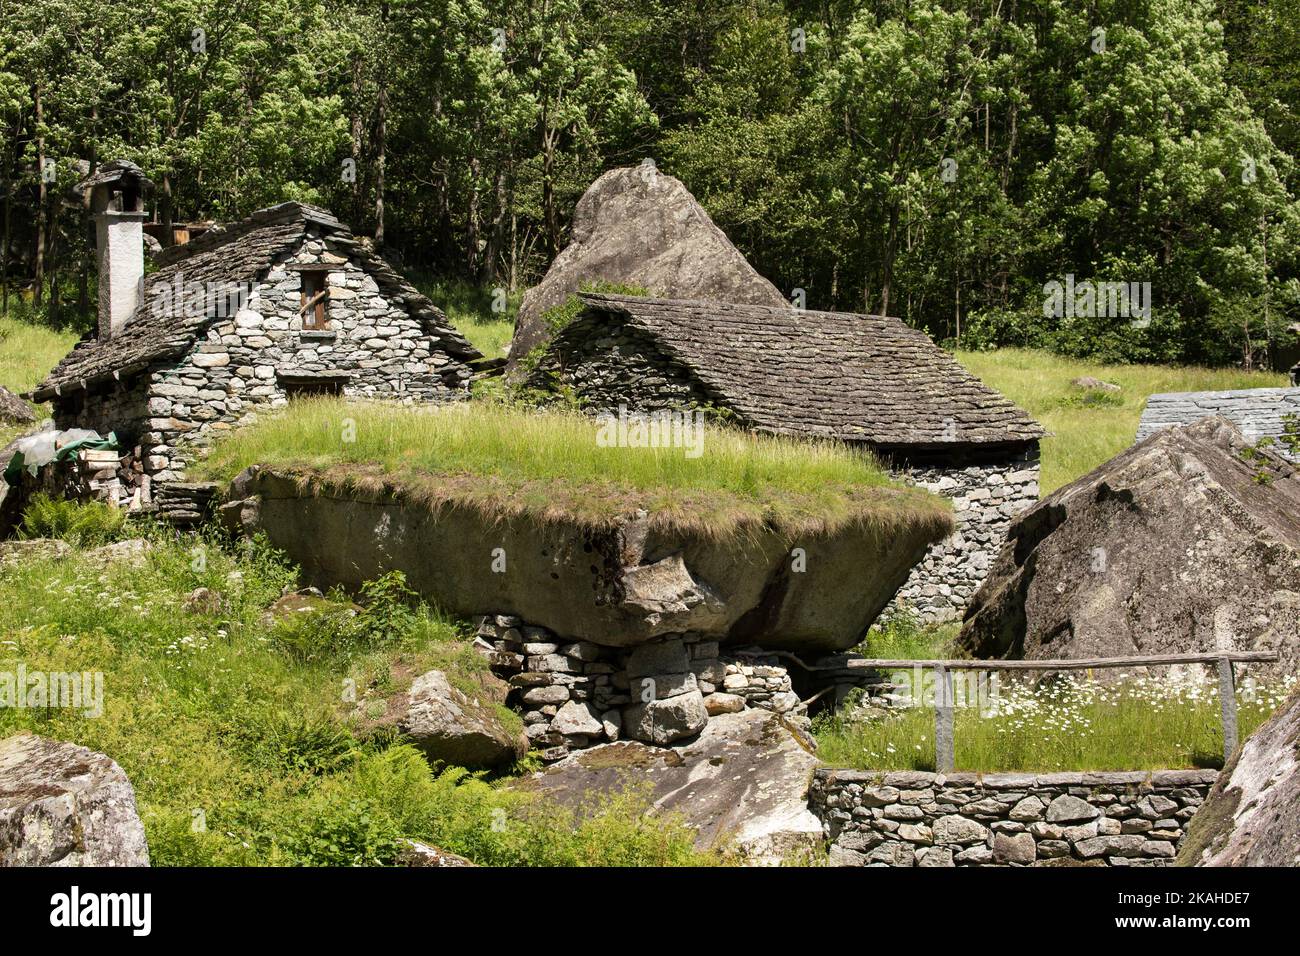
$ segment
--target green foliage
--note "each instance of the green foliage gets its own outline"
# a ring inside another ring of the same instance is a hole
[[[428,285],[486,356],[501,356],[519,291],[538,278],[564,245],[573,204],[601,171],[647,160],[683,179],[750,261],[789,296],[802,289],[812,307],[891,312],[936,336],[971,346],[1043,347],[1104,361],[1263,365],[1300,314],[1300,216],[1295,198],[1300,133],[1297,0],[1102,0],[1092,5],[1043,0],[994,5],[968,0],[808,4],[794,0],[632,0],[612,6],[584,0],[408,0],[340,5],[329,0],[171,0],[141,13],[87,0],[27,0],[0,22],[0,181],[13,202],[14,279],[32,288],[17,307],[53,327],[92,323],[93,276],[84,209],[57,201],[82,173],[78,160],[123,155],[138,161],[156,184],[159,220],[228,219],[289,197],[326,204]],[[1115,315],[1068,319],[1043,315],[1044,283],[1067,277],[1151,282],[1155,306],[1149,326]],[[492,309],[465,288],[494,289]],[[39,283],[33,249],[46,249]]]
[[[34,495],[23,512],[22,533],[27,538],[56,538],[78,546],[97,546],[113,541],[121,536],[126,522],[125,512],[101,502],[80,503],[76,501],[56,498],[43,493]]]
[[[398,646],[348,656],[324,655],[305,660],[277,646],[265,611],[294,581],[295,571],[260,540],[236,546],[217,538],[159,535],[141,565],[91,561],[80,551],[65,559],[38,557],[0,569],[0,670],[13,670],[19,660],[32,670],[103,672],[105,712],[96,718],[74,709],[0,709],[0,739],[23,728],[111,754],[130,776],[155,866],[270,865],[337,866],[392,864],[408,839],[427,842],[486,865],[671,865],[719,862],[692,849],[693,833],[672,820],[649,815],[645,800],[596,801],[583,817],[453,767],[434,775],[419,752],[385,732],[356,737],[352,703],[340,693],[346,685],[393,693],[386,678],[397,664],[443,668],[456,685],[470,689],[483,662],[455,628],[424,607],[408,609],[415,619]],[[409,594],[397,578],[368,587],[368,612],[402,613]],[[221,607],[184,609],[184,597],[198,585],[221,591]]]

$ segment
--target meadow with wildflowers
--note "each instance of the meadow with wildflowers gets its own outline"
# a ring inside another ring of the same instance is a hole
[[[1105,682],[1072,672],[1034,680],[1003,677],[985,700],[957,707],[954,720],[956,769],[978,771],[1056,771],[1215,768],[1222,766],[1222,733],[1217,680],[1201,666],[1186,666]],[[934,709],[918,706],[893,709],[845,707],[814,722],[820,758],[831,766],[881,770],[934,770]],[[1246,739],[1297,686],[1295,676],[1265,681],[1247,675],[1239,678],[1237,691],[1240,739]]]

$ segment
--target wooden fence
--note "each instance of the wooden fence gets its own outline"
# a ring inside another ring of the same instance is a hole
[[[1052,660],[903,660],[854,658],[845,666],[872,670],[929,669],[935,673],[935,722],[936,772],[951,772],[954,768],[954,696],[951,672],[955,670],[1004,671],[1045,671],[1105,669],[1182,664],[1217,664],[1225,765],[1236,749],[1238,741],[1238,730],[1234,663],[1265,663],[1277,660],[1277,653],[1261,651],[1220,651],[1201,654],[1152,655],[1088,659]]]

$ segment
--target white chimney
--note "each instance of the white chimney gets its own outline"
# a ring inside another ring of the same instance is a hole
[[[90,207],[96,223],[98,271],[98,333],[101,341],[117,336],[134,315],[141,301],[144,270],[143,222],[146,217],[143,207],[144,192],[153,186],[136,164],[123,160],[117,160],[103,165],[81,184],[81,189],[90,191]]]

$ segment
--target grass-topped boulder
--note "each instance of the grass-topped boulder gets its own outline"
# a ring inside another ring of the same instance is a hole
[[[215,449],[206,466],[215,478],[233,479],[225,516],[245,532],[261,532],[298,562],[313,585],[350,587],[399,569],[416,591],[455,614],[510,613],[562,635],[614,646],[636,645],[659,635],[690,631],[739,642],[800,649],[839,649],[852,646],[892,596],[929,543],[942,538],[952,526],[946,503],[921,491],[894,485],[870,458],[833,446],[756,437],[712,426],[697,433],[694,458],[681,447],[610,447],[598,421],[575,414],[478,405],[417,410],[329,401],[304,402],[233,436]]]

